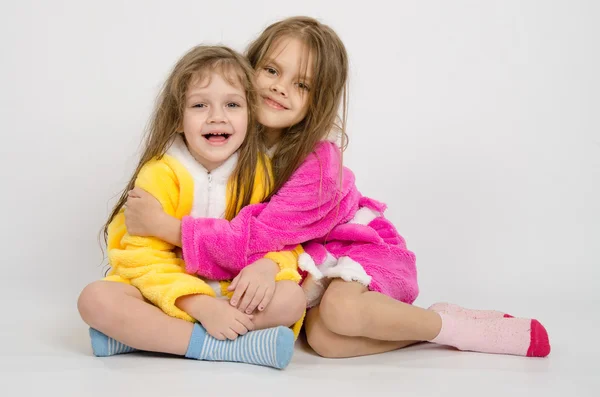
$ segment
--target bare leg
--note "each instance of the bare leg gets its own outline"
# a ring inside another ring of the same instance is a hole
[[[363,338],[400,343],[395,348],[406,346],[407,341],[427,341],[456,347],[460,350],[499,354],[507,354],[534,357],[546,357],[550,352],[550,345],[547,331],[536,319],[494,318],[479,319],[445,313],[440,314],[400,302],[378,293],[369,291],[360,284],[334,280],[326,290],[317,313],[319,320],[312,324],[312,336],[307,328],[307,335],[311,344],[328,355],[342,357],[360,354],[372,354],[378,352],[391,350],[396,346],[391,343],[378,344],[373,342],[365,342]],[[332,333],[350,338],[344,346],[347,351],[342,350],[341,338],[332,339],[331,335],[316,327],[319,323]],[[326,351],[322,339],[336,340],[340,350],[332,353]]]
[[[78,303],[79,310],[83,319],[91,328],[90,333],[94,354],[103,357],[129,352],[133,349],[166,353],[200,360],[241,362],[269,366],[281,369],[288,365],[292,357],[294,340],[293,333],[285,327],[280,327],[258,331],[255,338],[231,338],[237,340],[219,341],[207,334],[207,330],[200,326],[187,321],[170,317],[158,308],[144,301],[141,294],[135,287],[117,282],[99,281],[88,285],[81,294]],[[199,295],[193,295],[201,306],[197,310],[215,310],[219,313],[232,312],[236,321],[241,322],[236,316],[244,316],[225,301],[220,302],[213,298]],[[214,306],[207,306],[207,301],[211,305],[221,305],[221,308]]]
[[[318,306],[308,311],[305,328],[308,343],[314,351],[322,357],[331,358],[343,358],[364,356],[382,353],[395,350],[409,346],[418,342],[412,341],[387,341],[372,339],[364,337],[356,337],[340,335],[333,332],[328,329],[320,317],[320,310]]]
[[[364,337],[386,341],[429,341],[435,338],[440,332],[442,324],[440,315],[435,312],[424,309],[398,301],[377,292],[368,291],[366,287],[358,283],[336,279],[331,282],[324,295],[320,305],[320,317],[327,329],[337,334],[354,337]]]
[[[306,300],[305,295],[302,289],[297,283],[288,280],[284,280],[276,283],[275,291],[272,299],[269,304],[263,312],[256,310],[254,313],[254,323],[257,329],[264,329],[279,326],[283,326],[290,327],[302,318],[304,314],[306,306]]]
[[[256,310],[252,313],[253,317],[254,330],[258,330],[281,326],[290,327],[300,320],[304,314],[306,307],[306,300],[305,295],[302,289],[297,283],[288,280],[284,280],[276,283],[274,294],[270,302],[263,312]],[[176,305],[195,318],[199,318],[201,311],[199,311],[201,305],[200,300],[205,298],[199,295],[189,295],[178,298]]]
[[[87,286],[79,296],[78,306],[82,319],[91,327],[127,345],[140,350],[155,351],[176,354],[185,354],[193,325],[192,323],[169,316],[153,305],[146,302],[137,288],[123,283],[107,281],[97,281]],[[285,280],[277,283],[273,299],[263,312],[256,312],[254,318],[255,329],[264,329],[282,325],[290,327],[303,316],[306,305],[305,297],[301,287],[294,282]],[[200,296],[194,295],[185,297],[187,307],[195,305]],[[173,344],[172,340],[178,340]]]
[[[78,302],[78,308],[82,318],[89,326],[129,346],[141,350],[173,354],[183,356],[186,352],[193,328],[193,324],[187,321],[170,317],[155,306],[146,302],[137,288],[123,283],[108,281],[97,281],[85,287],[80,296]]]

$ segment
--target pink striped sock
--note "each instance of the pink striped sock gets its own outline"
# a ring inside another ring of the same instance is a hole
[[[514,317],[510,315],[500,311],[492,310],[477,310],[464,308],[460,306],[455,304],[448,303],[442,302],[444,303],[437,303],[428,308],[431,310],[440,313],[450,314],[455,315],[466,318],[477,319],[511,318]]]
[[[434,343],[451,346],[460,350],[486,353],[516,355],[531,357],[546,357],[550,352],[550,346],[547,331],[537,320],[514,318],[480,319],[471,319],[438,312],[442,320],[442,327],[438,336],[430,341]]]

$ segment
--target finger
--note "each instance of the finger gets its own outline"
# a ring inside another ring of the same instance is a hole
[[[224,335],[225,335],[227,339],[232,340],[233,340],[237,339],[238,335],[235,331],[230,328],[224,331]]]
[[[208,334],[215,338],[215,339],[220,340],[225,340],[227,339],[223,333],[219,332],[214,333],[207,330]]]
[[[139,198],[139,196],[136,190],[134,189],[129,191],[128,192],[128,198]]]
[[[272,299],[274,295],[274,288],[268,288],[263,299],[258,306],[258,310],[260,311],[264,311]]]
[[[135,187],[129,191],[135,196],[139,196],[145,192],[144,190],[138,187]]]
[[[264,298],[266,291],[267,293],[267,288],[261,287],[262,288],[258,288],[256,293],[253,298],[246,311],[247,315],[253,313],[256,308],[261,302]]]
[[[128,195],[126,202],[127,203],[131,204],[135,202],[135,201],[139,199],[139,197],[130,195]]]
[[[230,291],[234,291],[236,287],[240,277],[240,274],[238,274],[232,281],[230,285],[228,286],[227,290]]]
[[[250,316],[243,314],[245,313],[238,313],[240,314],[236,316],[236,320],[242,324],[248,331],[252,331],[255,329],[255,325],[251,318],[254,316]]]
[[[248,331],[247,327],[242,323],[236,320],[237,321],[234,321],[230,328],[239,335],[245,335]]]
[[[255,285],[249,285],[247,289],[242,300],[238,309],[243,312],[246,312],[248,306],[252,301],[258,289],[258,285],[254,286]]]
[[[248,286],[247,281],[243,280],[240,280],[230,301],[231,305],[237,307],[237,305],[240,300],[244,294]]]
[[[135,194],[140,198],[150,197],[154,198],[154,196],[153,196],[145,190],[137,187],[135,189],[134,187]]]

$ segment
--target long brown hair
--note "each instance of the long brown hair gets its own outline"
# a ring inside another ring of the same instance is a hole
[[[346,124],[348,100],[348,56],[344,45],[334,30],[313,18],[300,16],[285,19],[268,26],[258,38],[249,45],[245,54],[254,70],[259,70],[270,55],[276,42],[283,37],[297,38],[303,41],[313,56],[313,68],[308,111],[306,116],[301,122],[288,128],[282,135],[272,160],[274,187],[269,197],[277,192],[304,160],[313,150],[317,143],[334,130],[341,134],[342,150],[347,144]],[[338,115],[341,106],[342,116]]]
[[[134,172],[103,228],[105,243],[108,236],[108,226],[126,203],[128,191],[134,188],[135,181],[143,165],[155,158],[160,159],[167,151],[176,135],[180,132],[182,128],[186,94],[189,84],[197,79],[202,79],[212,72],[217,72],[232,84],[238,84],[245,90],[248,107],[248,127],[245,139],[238,151],[238,163],[230,179],[230,187],[233,192],[226,211],[226,217],[232,220],[238,209],[250,203],[256,175],[256,167],[262,165],[265,177],[264,186],[269,186],[269,174],[266,168],[266,164],[261,157],[264,150],[262,139],[257,130],[256,111],[258,103],[258,98],[254,85],[254,71],[243,56],[224,46],[201,46],[190,49],[175,65],[159,94],[149,129],[145,137],[142,155]]]

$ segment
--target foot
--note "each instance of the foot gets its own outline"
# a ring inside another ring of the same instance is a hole
[[[547,332],[541,323],[533,319],[508,318],[488,319],[472,319],[448,314],[440,313],[442,320],[442,326],[440,334],[430,342],[456,347],[460,350],[497,354],[505,354],[532,357],[545,357],[549,355],[551,349]]]
[[[239,362],[267,366],[283,370],[291,361],[294,350],[294,334],[289,328],[281,326],[262,330],[252,331],[233,340],[218,340],[210,335],[200,324],[195,324],[185,357],[201,360]]]
[[[115,340],[116,339],[111,338],[97,330],[90,327],[89,331],[91,340],[92,348],[94,355],[98,357],[104,357],[111,356],[119,354],[130,353],[136,351],[135,349]]]

